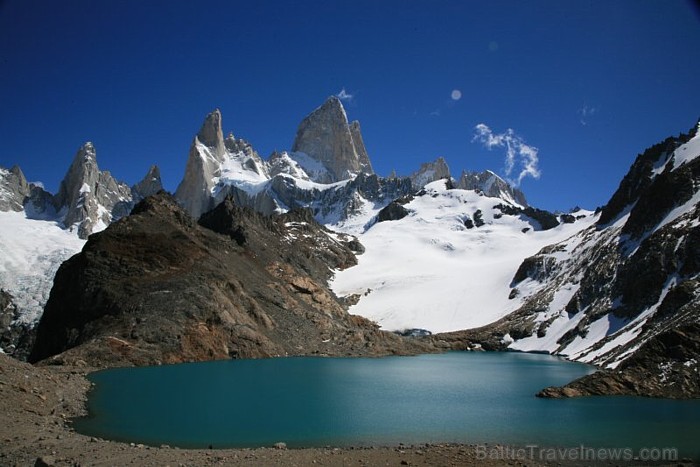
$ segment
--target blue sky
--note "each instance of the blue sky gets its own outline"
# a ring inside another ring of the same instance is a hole
[[[491,169],[506,177],[506,141],[515,149],[510,179],[517,180],[522,172],[521,159],[536,150],[535,167],[521,178],[521,187],[532,205],[552,210],[580,205],[591,209],[606,202],[639,152],[666,137],[689,129],[700,116],[700,11],[696,3],[684,0],[468,1],[361,1],[191,1],[169,0],[62,1],[0,0],[0,166],[20,165],[29,179],[41,181],[54,193],[78,148],[85,140],[95,143],[99,166],[131,185],[141,179],[152,163],[160,166],[166,188],[173,192],[183,175],[189,147],[206,114],[217,107],[222,110],[224,129],[248,140],[264,158],[274,150],[290,149],[300,120],[329,96],[345,90],[348,117],[361,122],[365,142],[376,172],[385,176],[394,168],[400,176],[417,170],[421,163],[443,155],[456,177],[463,170]],[[476,134],[479,123],[489,128],[491,139]]]

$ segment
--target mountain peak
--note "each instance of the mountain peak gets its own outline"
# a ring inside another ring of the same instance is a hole
[[[207,147],[215,149],[218,156],[224,153],[224,140],[222,128],[222,114],[218,108],[207,115],[197,135],[198,140]]]
[[[135,202],[157,193],[163,189],[159,167],[156,165],[152,165],[144,178],[132,187],[132,196]]]
[[[427,184],[440,179],[446,178],[450,178],[450,171],[448,165],[443,157],[439,157],[434,161],[421,164],[421,166],[419,170],[410,176],[414,188],[418,189],[423,187]]]
[[[502,199],[506,201],[513,202],[524,207],[528,206],[524,193],[517,188],[513,187],[496,173],[490,170],[486,170],[482,172],[475,172],[463,171],[457,184],[458,188],[469,190],[478,190],[482,192],[487,196]]]
[[[77,228],[79,238],[86,238],[92,233],[105,228],[111,221],[128,214],[127,201],[131,199],[131,191],[126,185],[117,181],[107,172],[100,171],[97,164],[95,146],[90,142],[86,142],[78,150],[69,169],[61,183],[58,193],[54,199],[54,206],[58,212],[63,208],[67,208],[63,222],[66,228]]]
[[[327,98],[324,102],[318,109],[324,108],[337,110],[342,111],[345,115],[345,110],[341,100],[337,96],[333,95]]]
[[[345,110],[340,100],[335,96],[330,96],[321,106],[317,108],[300,123],[293,146],[292,151],[304,153],[313,159],[323,164],[327,170],[323,178],[314,180],[321,183],[330,183],[351,178],[360,172],[373,173],[360,132],[358,123],[349,124]]]

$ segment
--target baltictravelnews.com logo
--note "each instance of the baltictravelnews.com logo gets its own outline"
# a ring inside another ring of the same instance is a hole
[[[551,462],[562,461],[574,462],[579,461],[587,462],[606,461],[678,461],[678,449],[671,447],[654,447],[635,449],[627,447],[615,447],[595,448],[582,445],[575,447],[543,447],[536,445],[529,445],[522,447],[517,447],[490,445],[476,445],[476,459],[481,460],[490,460],[541,461]]]

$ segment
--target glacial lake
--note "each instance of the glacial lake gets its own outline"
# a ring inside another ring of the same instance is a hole
[[[544,355],[506,352],[451,352],[446,354],[379,358],[328,358],[302,357],[253,360],[233,360],[139,368],[109,369],[88,376],[95,385],[88,399],[89,416],[74,420],[74,428],[83,434],[121,441],[192,448],[257,447],[284,441],[290,447],[345,446],[415,444],[439,442],[482,443],[574,447],[677,448],[682,456],[700,459],[700,401],[681,401],[628,397],[595,397],[555,400],[535,398],[536,392],[546,386],[563,384],[593,371],[592,367]]]

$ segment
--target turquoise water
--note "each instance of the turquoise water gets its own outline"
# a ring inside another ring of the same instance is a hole
[[[437,442],[500,443],[543,446],[652,448],[675,447],[684,455],[700,459],[700,401],[679,401],[626,397],[599,397],[557,400],[539,399],[533,395],[543,387],[563,384],[592,371],[592,367],[537,354],[452,352],[447,354],[378,358],[291,358],[222,361],[154,367],[104,370],[89,376],[96,386],[89,396],[89,417],[75,420],[75,429],[88,435],[129,442],[186,447],[264,447],[282,441],[291,447],[404,444]]]

